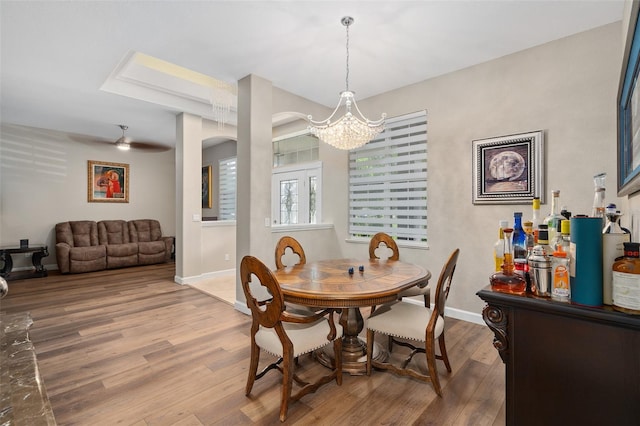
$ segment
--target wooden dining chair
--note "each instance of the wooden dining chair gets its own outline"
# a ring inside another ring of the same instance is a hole
[[[333,310],[327,309],[308,316],[295,315],[286,311],[280,286],[270,269],[254,256],[245,256],[241,262],[240,271],[242,286],[252,316],[251,337],[251,357],[246,388],[246,396],[250,394],[255,381],[263,377],[269,370],[276,369],[283,374],[280,410],[280,420],[285,422],[290,401],[295,401],[307,394],[314,392],[321,386],[335,379],[338,385],[342,385],[342,326],[334,323]],[[293,360],[297,357],[323,347],[333,342],[334,360],[330,373],[322,376],[311,383],[305,382],[295,374],[296,364]],[[251,286],[253,276],[257,279],[260,285],[266,287],[271,297],[265,300],[255,299]],[[257,373],[261,349],[279,358],[264,368],[261,372]],[[296,393],[292,393],[294,381],[300,388]]]
[[[395,241],[392,237],[385,233],[379,232],[372,237],[369,243],[369,259],[380,259],[382,258],[376,253],[379,249],[383,249],[385,247],[392,251],[391,255],[386,258],[389,260],[399,260],[399,250],[397,245]]]
[[[391,250],[392,254],[388,258],[388,260],[399,260],[399,249],[394,239],[386,233],[381,232],[374,235],[371,239],[369,245],[369,255],[370,259],[378,259],[382,258],[378,255],[377,251],[385,247]],[[427,281],[421,284],[402,291],[398,295],[398,299],[400,300],[404,297],[423,296],[426,308],[430,306],[430,289]]]
[[[438,396],[443,396],[436,366],[436,360],[443,361],[448,372],[452,372],[446,349],[444,333],[445,329],[444,316],[445,305],[448,297],[459,254],[459,249],[455,249],[443,267],[439,277],[435,297],[435,304],[433,309],[402,301],[380,307],[367,319],[367,375],[371,374],[372,367],[379,369],[389,370],[399,375],[412,377],[424,381],[431,382]],[[392,337],[395,344],[411,349],[409,356],[398,366],[389,362],[380,362],[372,359],[373,347],[375,333],[381,333]],[[425,353],[428,375],[409,367],[408,364],[416,353]],[[441,355],[436,354],[435,347],[436,340],[438,340]],[[424,343],[424,347],[415,346],[407,341]]]
[[[287,266],[293,266],[289,264],[285,265],[283,262],[283,256],[287,255],[286,250],[288,247],[293,253],[299,257],[299,260],[293,264],[306,264],[306,258],[304,250],[299,242],[295,238],[288,236],[283,236],[278,242],[275,249],[275,259],[276,269],[281,269]]]
[[[282,269],[288,266],[292,266],[298,264],[306,264],[306,256],[303,247],[295,238],[288,236],[283,236],[278,242],[275,249],[275,259],[276,269]],[[293,313],[301,315],[312,315],[317,309],[296,304],[287,303],[286,309]],[[297,255],[298,259],[295,263],[291,263],[285,264],[282,259],[286,256],[290,256],[286,249],[290,249],[293,255]]]

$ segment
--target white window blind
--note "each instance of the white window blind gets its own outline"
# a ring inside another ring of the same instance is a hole
[[[376,138],[362,147],[351,151],[349,157],[349,186],[350,190],[349,223],[350,238],[369,238],[378,232],[385,232],[399,241],[422,243],[427,242],[427,123],[426,110],[386,120],[384,131]]]
[[[237,166],[236,156],[231,158],[219,160],[219,220],[236,220],[236,214]]]

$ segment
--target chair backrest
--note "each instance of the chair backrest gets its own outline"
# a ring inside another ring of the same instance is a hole
[[[443,267],[439,277],[436,289],[434,312],[441,316],[444,316],[444,312],[446,301],[448,297],[460,250],[457,247],[451,254],[449,258]]]
[[[283,265],[282,258],[287,248],[291,249],[293,253],[299,256],[299,261],[295,264],[306,264],[306,258],[305,253],[301,245],[297,240],[292,237],[288,236],[283,236],[278,242],[275,249],[275,263],[277,269],[281,269],[287,266],[292,266],[290,265]]]
[[[380,247],[380,243],[384,243],[388,249],[392,250],[393,254],[387,260],[399,260],[399,250],[395,240],[385,233],[381,232],[374,235],[371,239],[369,245],[369,255],[370,259],[379,259],[375,252]]]
[[[247,305],[251,311],[254,324],[259,323],[262,327],[272,328],[280,322],[281,315],[285,308],[284,302],[279,283],[269,268],[258,259],[252,256],[244,256],[241,262],[240,271],[240,275],[243,291],[245,295]],[[251,289],[250,285],[253,275],[259,280],[261,285],[265,287],[271,296],[269,300],[257,300]]]

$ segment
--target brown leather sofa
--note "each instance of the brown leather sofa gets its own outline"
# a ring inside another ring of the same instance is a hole
[[[56,256],[59,269],[61,273],[79,273],[166,262],[170,260],[174,241],[174,237],[162,236],[160,223],[156,220],[149,219],[126,221],[122,220],[84,221],[70,221],[56,224]]]

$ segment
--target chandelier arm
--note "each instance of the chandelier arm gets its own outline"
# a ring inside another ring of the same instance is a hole
[[[352,101],[352,106],[356,108],[355,109],[364,122],[365,122],[371,126],[376,126],[384,123],[386,117],[386,113],[382,113],[382,115],[380,119],[376,121],[373,121],[366,118],[359,109],[356,101],[355,98]]]
[[[324,120],[320,121],[316,121],[312,119],[312,115],[308,115],[307,117],[309,122],[314,125],[319,126],[328,126],[331,122],[331,121],[341,107],[342,105],[342,97],[341,97],[337,106],[328,118]]]

